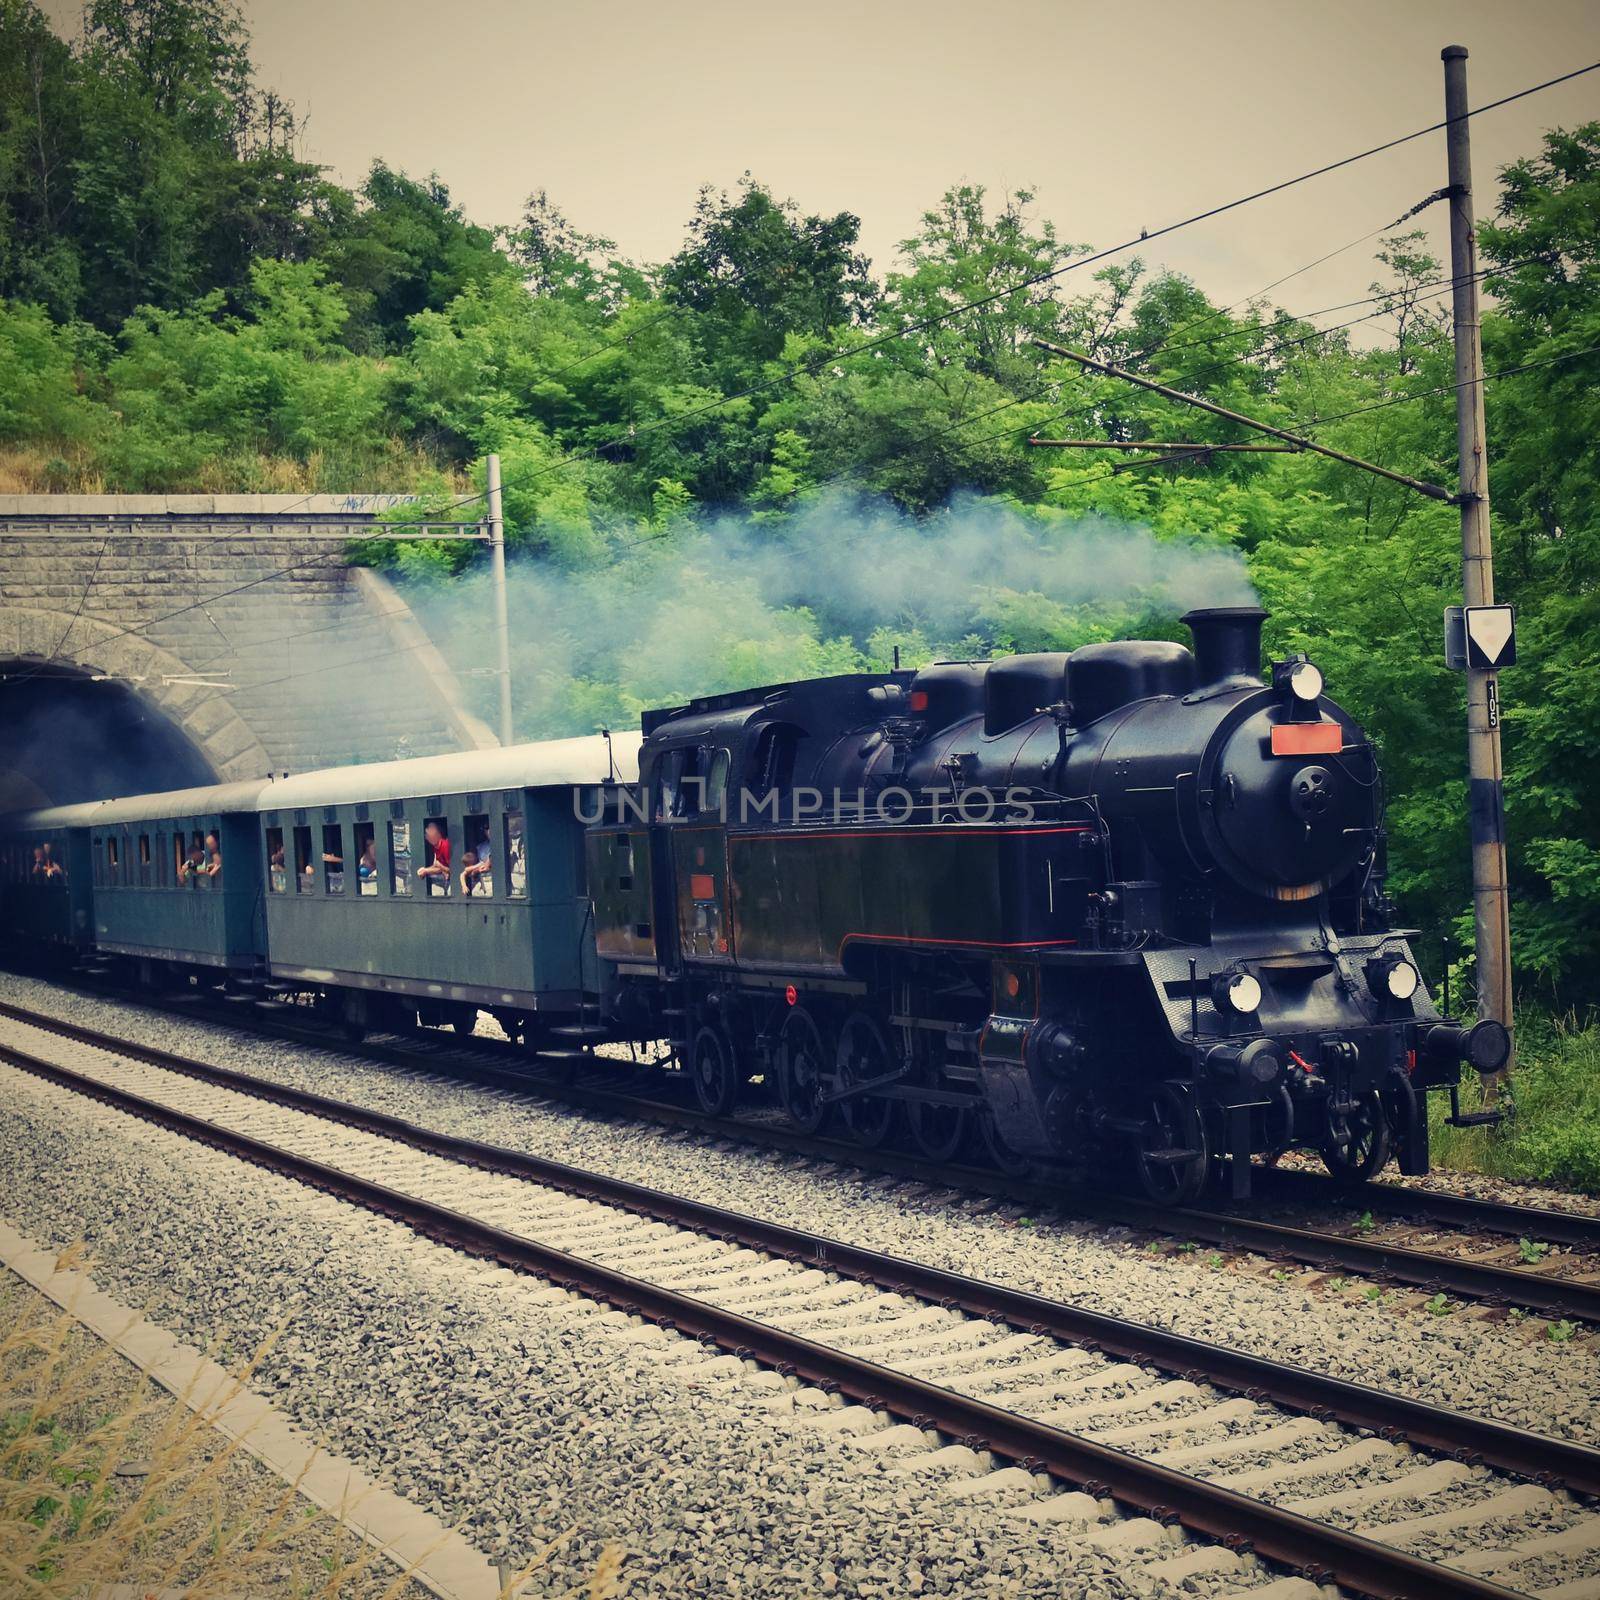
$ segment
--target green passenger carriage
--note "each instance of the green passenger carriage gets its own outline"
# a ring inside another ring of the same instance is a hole
[[[313,772],[278,781],[262,791],[255,856],[263,865],[270,976],[278,984],[322,993],[352,1032],[411,1016],[470,1029],[480,1008],[492,1012],[509,1034],[534,1044],[554,1024],[574,1020],[601,985],[583,866],[584,820],[598,805],[587,797],[603,784],[636,780],[639,734],[589,736],[492,750]]]

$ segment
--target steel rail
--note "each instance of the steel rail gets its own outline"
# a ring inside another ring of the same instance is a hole
[[[390,1218],[446,1246],[539,1277],[819,1385],[839,1390],[860,1402],[979,1445],[1016,1461],[1233,1548],[1247,1545],[1265,1558],[1321,1582],[1335,1582],[1378,1600],[1512,1600],[1513,1590],[1308,1518],[700,1301],[188,1114],[5,1045],[0,1058],[40,1078]]]
[[[1478,1458],[1504,1472],[1577,1493],[1600,1496],[1600,1450],[1453,1411],[1353,1382],[1050,1299],[1032,1292],[972,1277],[634,1183],[549,1158],[429,1128],[400,1117],[50,1018],[17,1017],[21,1008],[0,1001],[0,1015],[206,1083],[351,1127],[484,1171],[517,1178],[826,1270],[1084,1348],[1092,1348],[1297,1411],[1371,1430],[1441,1455]]]
[[[517,1068],[447,1058],[462,1049],[485,1052],[494,1042],[441,1038],[435,1052],[405,1051],[330,1038],[315,1029],[288,1021],[272,1025],[274,1035],[392,1065],[437,1069],[497,1087],[545,1094],[597,1113],[652,1120],[920,1182],[953,1182],[1025,1204],[1053,1208],[1084,1220],[1171,1235],[1220,1248],[1254,1253],[1494,1305],[1506,1305],[1600,1325],[1600,1285],[1235,1214],[1196,1208],[1170,1208],[1130,1196],[1090,1194],[1069,1184],[944,1167],[932,1172],[921,1158],[877,1151],[769,1125],[708,1116],[696,1109],[604,1088],[563,1084],[534,1074],[519,1064],[538,1061],[508,1043],[500,1053],[518,1059]],[[75,1027],[0,1000],[0,1014],[69,1032]],[[243,1025],[237,1013],[207,1009],[207,1019],[235,1027]],[[1457,1213],[1479,1204],[1461,1197]],[[1330,1179],[1323,1197],[1331,1201],[1337,1194]],[[1496,1231],[1512,1226],[1498,1213]],[[1555,1214],[1540,1210],[1530,1214],[1537,1221]]]
[[[1600,1284],[1572,1279],[1201,1208],[1167,1208],[1131,1196],[1091,1195],[1073,1185],[948,1167],[931,1172],[925,1160],[737,1119],[708,1117],[697,1109],[603,1088],[564,1084],[491,1063],[439,1060],[437,1066],[495,1086],[537,1091],[599,1113],[655,1119],[665,1124],[743,1140],[920,1182],[953,1182],[1030,1205],[1056,1208],[1085,1220],[1186,1237],[1218,1247],[1252,1252],[1496,1305],[1507,1305],[1600,1325]],[[1600,1220],[1449,1195],[1434,1213],[1451,1226],[1600,1247]],[[1374,1194],[1370,1209],[1426,1211],[1428,1202],[1401,1199],[1419,1193],[1396,1185],[1369,1184],[1356,1191],[1341,1190],[1332,1180],[1305,1175],[1306,1198],[1316,1185],[1324,1205]],[[349,1049],[304,1027],[285,1030],[321,1048]],[[401,1053],[368,1044],[356,1049],[368,1058],[393,1063]],[[426,1067],[429,1054],[405,1052],[406,1065]],[[440,1052],[460,1049],[464,1041],[443,1041]]]
[[[1314,1172],[1279,1168],[1256,1172],[1257,1191],[1263,1198],[1355,1210],[1365,1209],[1385,1216],[1433,1220],[1453,1227],[1470,1228],[1514,1238],[1525,1238],[1582,1249],[1600,1250],[1600,1214],[1529,1206],[1383,1181],[1341,1187]]]
[[[1429,1292],[1538,1311],[1551,1316],[1600,1323],[1600,1284],[1560,1277],[1358,1237],[1350,1237],[1247,1217],[1194,1209],[1172,1210],[1121,1197],[1109,1201],[1100,1213],[1141,1228],[1186,1232],[1190,1238],[1226,1249],[1249,1251],[1404,1284]]]

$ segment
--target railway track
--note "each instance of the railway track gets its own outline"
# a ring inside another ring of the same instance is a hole
[[[1538,1581],[1551,1562],[1600,1571],[1600,1516],[1569,1497],[1600,1493],[1600,1453],[1354,1385],[461,1137],[166,1052],[0,1006],[8,1020],[0,1058],[22,1070],[393,1217],[451,1246],[529,1271],[847,1396],[855,1402],[829,1422],[892,1449],[922,1437],[881,1414],[909,1420],[1016,1462],[994,1487],[1048,1518],[1063,1496],[1040,1497],[1039,1471],[1211,1540],[1251,1544],[1262,1556],[1374,1596],[1503,1596],[1518,1589],[1573,1600],[1600,1595],[1600,1576]],[[1491,1547],[1474,1542],[1485,1529],[1508,1537]],[[1406,1505],[1444,1506],[1407,1516]]]
[[[931,1175],[923,1158],[796,1132],[775,1121],[712,1117],[662,1094],[659,1072],[642,1093],[625,1093],[604,1084],[566,1082],[567,1063],[553,1075],[515,1045],[427,1032],[404,1036],[399,1043],[347,1042],[293,1015],[265,1016],[258,1005],[204,1007],[204,1018],[388,1064],[446,1072],[490,1087],[546,1095],[598,1114],[650,1120],[700,1133],[746,1141],[893,1177],[944,1182],[1094,1222],[1226,1251],[1250,1254],[1422,1292],[1600,1326],[1600,1216],[1515,1205],[1377,1182],[1343,1190],[1310,1171],[1262,1172],[1262,1200],[1332,1213],[1342,1218],[1331,1226],[1297,1223],[1203,1206],[1168,1209],[1135,1197],[1085,1190],[1063,1183],[1006,1177],[977,1168],[951,1167]],[[0,1001],[0,1016],[39,1021],[40,1015]],[[1533,1247],[1525,1254],[1496,1242],[1525,1240]],[[1430,1238],[1419,1224],[1448,1230]],[[1387,1219],[1381,1228],[1362,1215]],[[1357,1226],[1341,1220],[1353,1211]],[[1488,1245],[1470,1235],[1491,1235]]]

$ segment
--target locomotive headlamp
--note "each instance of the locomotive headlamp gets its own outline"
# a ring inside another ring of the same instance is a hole
[[[1321,696],[1324,685],[1324,673],[1314,664],[1306,660],[1296,665],[1289,675],[1289,688],[1296,698],[1308,702],[1314,702]]]
[[[1420,986],[1420,978],[1416,968],[1407,961],[1401,960],[1390,966],[1386,974],[1385,981],[1389,995],[1396,1000],[1410,1000]]]
[[[1273,683],[1276,688],[1287,689],[1296,700],[1309,705],[1316,702],[1323,692],[1325,681],[1321,670],[1302,654],[1289,657],[1275,664],[1273,670]]]
[[[1403,956],[1391,955],[1376,959],[1368,964],[1368,981],[1375,995],[1382,999],[1403,1003],[1410,1001],[1420,988],[1420,975],[1416,967]]]
[[[1227,971],[1217,975],[1213,987],[1214,998],[1220,1009],[1224,1006],[1240,1015],[1251,1015],[1257,1011],[1262,1001],[1262,989],[1259,980],[1249,973],[1240,971]]]

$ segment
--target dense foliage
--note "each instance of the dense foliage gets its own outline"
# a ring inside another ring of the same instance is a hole
[[[1404,914],[1437,937],[1468,909],[1462,685],[1441,663],[1440,611],[1460,594],[1457,514],[1402,487],[1308,454],[1203,456],[1116,471],[1109,456],[1029,449],[1030,431],[1100,439],[1240,439],[1227,425],[1052,359],[1030,342],[1043,334],[1420,477],[1454,483],[1453,358],[1438,302],[1445,271],[1410,233],[1384,240],[1371,301],[1307,319],[1262,302],[1221,309],[1194,283],[1129,260],[1071,271],[1086,250],[1035,218],[1031,195],[958,187],[938,199],[881,279],[859,253],[854,216],[806,216],[755,181],[692,198],[684,246],[666,263],[635,264],[572,224],[540,188],[517,225],[494,232],[468,223],[442,183],[377,167],[353,194],[299,159],[284,104],[254,87],[244,35],[228,0],[91,0],[81,43],[56,39],[30,0],[0,0],[0,481],[13,488],[416,489],[440,512],[479,485],[483,454],[500,453],[515,544],[520,732],[580,730],[688,691],[932,654],[1067,646],[1116,631],[1175,628],[1182,601],[1146,550],[1236,552],[1273,615],[1269,645],[1308,649],[1383,744],[1389,776],[1392,880]],[[1489,405],[1499,586],[1520,608],[1522,662],[1503,682],[1519,973],[1525,986],[1570,1005],[1600,999],[1600,597],[1600,357],[1600,123],[1557,133],[1503,174],[1498,209],[1481,228],[1492,305],[1485,324]],[[402,568],[461,667],[483,663],[483,586],[462,544],[373,548]],[[1075,583],[1070,558],[1124,533],[1134,555],[1121,593]]]

